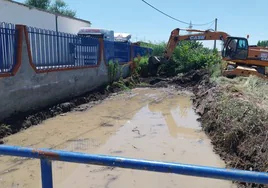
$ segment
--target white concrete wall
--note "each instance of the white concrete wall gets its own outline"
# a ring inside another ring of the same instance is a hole
[[[24,5],[14,2],[6,0],[0,0],[0,22],[4,22],[16,24],[20,24],[39,28],[52,30],[56,30],[56,19],[54,14],[44,11],[39,10],[34,8],[30,8]],[[80,20],[68,18],[69,17],[58,16],[58,30],[62,32],[71,33],[76,34],[78,31],[80,27],[86,27],[91,25],[87,22]]]
[[[86,22],[82,22],[77,20],[73,20],[66,17],[59,16],[58,19],[58,31],[63,32],[71,33],[73,34],[77,34],[79,30],[79,28],[83,27],[87,27],[91,25],[87,24],[84,23]]]

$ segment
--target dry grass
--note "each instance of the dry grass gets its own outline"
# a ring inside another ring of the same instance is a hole
[[[219,85],[226,88],[229,88],[234,89],[229,92],[239,92],[241,96],[241,98],[247,99],[252,102],[257,103],[259,107],[263,108],[264,110],[268,110],[268,80],[266,80],[259,78],[255,76],[251,76],[249,77],[239,77],[234,79],[230,79],[223,77],[219,77],[215,79],[215,82]]]
[[[206,109],[202,115],[201,119],[204,130],[210,137],[217,153],[223,158],[229,167],[250,170],[268,172],[268,100],[267,102],[268,92],[267,81],[252,76],[247,78],[241,78],[229,79],[222,77],[215,79],[216,84],[217,85],[209,88],[205,86],[196,93],[197,99],[196,103],[197,107],[201,107]],[[243,187],[268,187],[263,185],[249,184],[239,184]],[[206,92],[206,95],[200,95]]]

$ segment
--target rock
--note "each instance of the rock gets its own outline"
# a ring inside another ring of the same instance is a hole
[[[60,108],[61,108],[63,112],[67,112],[71,110],[72,106],[73,108],[74,106],[72,103],[68,102],[60,104]]]

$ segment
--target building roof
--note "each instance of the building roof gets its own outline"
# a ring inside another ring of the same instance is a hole
[[[89,21],[78,18],[68,16],[56,13],[51,12],[47,10],[45,10],[38,8],[30,6],[27,5],[22,3],[11,0],[3,0],[6,1],[10,2],[16,4],[17,4],[21,6],[24,6],[30,9],[36,9],[40,11],[48,13],[59,16],[64,17],[71,19],[77,20],[85,22],[89,24],[91,24],[91,22]]]

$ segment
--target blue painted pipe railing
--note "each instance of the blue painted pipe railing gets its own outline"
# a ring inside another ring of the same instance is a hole
[[[111,156],[87,154],[83,153],[71,152],[55,150],[43,149],[37,149],[21,147],[14,146],[0,145],[0,155],[21,156],[19,157],[37,158],[41,160],[41,168],[42,184],[43,188],[53,188],[52,173],[52,166],[51,161],[63,161],[68,162],[89,164],[105,166],[111,166],[116,167],[133,169],[166,173],[170,173],[193,176],[210,178],[236,181],[243,182],[263,184],[268,184],[268,173],[262,172],[245,171],[243,170],[229,169],[210,167],[166,162],[145,160]]]

